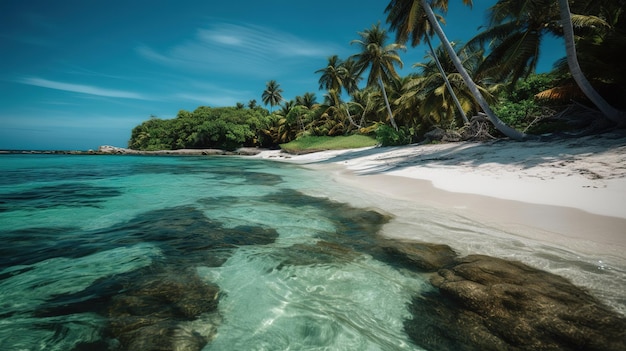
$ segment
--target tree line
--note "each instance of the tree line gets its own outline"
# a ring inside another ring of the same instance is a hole
[[[257,106],[256,100],[230,108],[199,107],[195,112],[181,111],[174,120],[150,119],[134,129],[129,147],[142,149],[151,148],[211,147],[230,148],[244,145],[273,146],[290,141],[302,135],[341,135],[359,133],[376,135],[383,145],[408,143],[420,140],[434,128],[444,131],[451,138],[463,139],[504,136],[519,140],[550,131],[581,131],[624,126],[626,122],[626,67],[622,62],[622,51],[626,44],[626,22],[623,17],[626,0],[498,0],[488,11],[488,21],[482,32],[463,45],[448,41],[441,26],[448,8],[448,0],[391,0],[385,10],[390,31],[395,32],[395,42],[390,42],[390,33],[378,23],[358,33],[358,37],[350,43],[358,49],[357,53],[344,59],[334,55],[328,57],[326,66],[316,71],[319,76],[319,89],[325,92],[320,103],[314,93],[308,92],[289,101],[283,99],[281,86],[274,80],[268,82],[261,96],[263,102],[270,110]],[[562,37],[568,55],[557,62],[550,73],[535,74],[542,41],[548,36]],[[414,47],[423,42],[427,44],[429,51],[423,62],[415,64],[416,71],[402,78],[395,69],[404,66],[399,54],[408,44]],[[431,38],[437,35],[441,46],[433,47]],[[472,0],[463,0],[464,5],[472,5]]]

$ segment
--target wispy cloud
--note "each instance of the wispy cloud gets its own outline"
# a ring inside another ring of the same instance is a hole
[[[195,79],[189,79],[181,82],[175,87],[178,91],[173,97],[173,99],[180,100],[184,100],[214,106],[232,106],[239,102],[247,103],[251,97],[255,94],[252,92],[240,89],[229,89],[220,84],[215,84]]]
[[[68,83],[33,77],[28,77],[17,80],[19,83],[29,85],[59,90],[104,97],[108,97],[129,99],[150,100],[150,99],[143,95],[138,93],[127,91],[102,88],[96,86]]]
[[[237,101],[237,99],[232,96],[228,95],[210,95],[187,93],[179,93],[174,96],[178,99],[180,99],[194,102],[199,103],[203,105],[218,106],[232,106],[241,101]]]
[[[210,27],[198,29],[193,39],[172,47],[163,51],[159,51],[147,46],[140,46],[136,49],[139,55],[157,63],[197,70],[249,74],[260,73],[266,74],[280,69],[289,64],[304,59],[319,59],[321,63],[328,55],[342,51],[341,47],[332,43],[312,41],[292,34],[257,25],[242,25],[226,23],[216,23]]]

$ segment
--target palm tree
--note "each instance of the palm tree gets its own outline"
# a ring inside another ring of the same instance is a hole
[[[384,11],[388,14],[387,22],[391,24],[391,29],[396,32],[396,41],[399,43],[406,43],[411,35],[412,46],[418,46],[422,38],[424,38],[429,48],[430,53],[436,64],[451,96],[464,123],[469,123],[466,115],[455,93],[441,64],[438,56],[433,48],[430,38],[434,33],[429,21],[425,20],[418,20],[425,18],[424,11],[418,1],[406,1],[399,3],[393,0]],[[438,20],[444,22],[443,17],[437,15]]]
[[[397,64],[401,69],[403,64],[398,54],[398,50],[405,50],[404,46],[396,43],[385,45],[388,37],[387,31],[381,28],[379,23],[374,25],[369,29],[359,32],[361,39],[352,41],[351,44],[359,44],[361,52],[352,56],[355,60],[360,74],[369,68],[369,73],[367,83],[368,87],[378,84],[382,92],[391,124],[398,131],[398,127],[394,119],[385,89],[385,83],[398,78],[398,75],[394,66]]]
[[[366,128],[365,124],[367,119],[374,120],[377,113],[377,107],[375,95],[380,95],[380,92],[374,92],[370,87],[365,89],[356,91],[352,96],[352,100],[347,103],[346,110],[351,125],[360,129],[362,128]],[[358,123],[353,119],[351,113],[360,113],[360,118]]]
[[[491,122],[496,128],[505,135],[513,139],[522,140],[528,136],[510,127],[500,120],[491,109],[489,105],[480,92],[477,86],[463,66],[461,61],[456,54],[450,42],[443,31],[431,7],[431,3],[437,8],[445,12],[448,7],[448,0],[419,0],[421,6],[425,14],[427,19],[443,45],[446,51],[452,60],[455,67],[472,93],[472,94]],[[407,2],[412,2],[418,0],[392,0],[388,6],[394,13],[399,12],[394,8],[407,8]],[[463,0],[463,4],[471,6],[472,0]],[[425,20],[421,17],[413,19],[412,23]],[[415,27],[410,27],[411,31],[415,30]]]
[[[342,62],[338,55],[333,55],[328,58],[328,63],[326,67],[322,69],[315,71],[315,73],[321,73],[321,76],[319,80],[319,89],[330,90],[334,90],[340,92],[343,86],[342,76],[341,71],[341,66]]]
[[[282,94],[283,91],[275,80],[271,80],[266,84],[266,88],[262,94],[262,100],[265,105],[270,105],[271,109],[275,106],[280,104],[283,99]]]
[[[343,87],[347,93],[351,95],[359,90],[358,85],[361,79],[359,68],[356,61],[351,58],[349,58],[342,62],[340,68],[340,72],[342,79]]]
[[[329,136],[340,135],[348,128],[345,120],[348,112],[345,105],[340,97],[339,92],[331,89],[324,96],[324,101],[320,108],[320,117],[317,122],[318,126],[321,123],[320,129],[324,134]]]
[[[421,74],[409,81],[406,87],[407,93],[403,94],[399,102],[404,106],[411,103],[411,100],[415,100],[414,96],[421,102],[418,106],[421,115],[428,118],[433,123],[439,125],[449,125],[454,122],[454,115],[455,106],[465,111],[477,113],[480,109],[460,74],[456,72],[448,74],[445,80],[433,58],[429,62],[413,65],[421,69]],[[473,47],[464,47],[458,50],[457,54],[462,60],[464,69],[473,76],[482,60],[482,50],[472,51]],[[449,56],[443,54],[444,48],[440,47],[436,50],[437,56],[447,59],[440,62],[445,71],[453,71],[454,66]],[[491,103],[495,102],[494,96],[484,87],[477,85],[483,96]],[[450,94],[451,89],[454,95]]]
[[[579,2],[572,4],[571,11],[575,13],[583,13],[588,15],[572,15],[572,20],[576,33],[576,56],[582,70],[591,83],[606,100],[616,108],[621,109],[626,108],[626,66],[624,66],[621,53],[626,45],[626,19],[622,14],[626,0],[622,0],[609,3],[605,0],[587,2]],[[587,98],[572,77],[566,57],[555,62],[553,72],[563,78],[556,86],[543,92],[537,96],[545,99],[567,101]]]
[[[333,90],[341,94],[343,88],[347,93],[351,94],[358,90],[358,83],[360,79],[359,68],[354,60],[349,58],[343,62],[336,54],[328,58],[328,63],[325,68],[315,71],[315,73],[321,73],[321,76],[319,80],[319,89]]]
[[[568,65],[572,76],[580,88],[590,101],[592,101],[607,118],[621,126],[626,123],[626,114],[616,109],[606,102],[606,101],[591,85],[581,70],[576,53],[572,21],[569,5],[567,0],[559,0],[559,7],[565,41]]]
[[[483,46],[489,42],[489,53],[480,68],[480,74],[502,81],[508,81],[512,89],[520,78],[525,78],[535,71],[540,55],[540,49],[542,40],[546,35],[561,36],[561,28],[558,18],[558,13],[553,0],[500,0],[488,10],[489,24],[487,29],[468,42],[469,46],[478,45]]]
[[[308,92],[301,96],[297,96],[296,99],[296,105],[307,107],[308,109],[312,109],[317,103],[315,94],[313,93]]]
[[[606,117],[617,123],[624,122],[624,116],[619,111],[608,104],[591,85],[582,72],[578,59],[575,47],[572,20],[574,19],[579,25],[587,30],[601,28],[610,26],[601,18],[593,15],[587,15],[606,7],[596,4],[603,1],[580,1],[576,3],[578,10],[585,14],[571,15],[567,1],[559,0],[559,7],[554,0],[499,0],[490,10],[490,25],[488,29],[471,40],[469,45],[490,43],[490,52],[481,68],[481,74],[490,76],[502,80],[510,80],[511,88],[519,78],[525,77],[534,72],[539,58],[542,39],[547,35],[565,36],[567,59],[569,70],[580,89],[602,112]],[[565,91],[563,86],[551,91]]]

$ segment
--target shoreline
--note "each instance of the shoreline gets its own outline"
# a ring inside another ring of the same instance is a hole
[[[577,208],[530,203],[475,194],[452,192],[435,187],[430,181],[393,175],[374,175],[362,176],[345,171],[330,171],[338,183],[362,190],[374,195],[402,201],[409,205],[416,204],[452,213],[478,223],[501,229],[518,237],[535,242],[545,243],[587,254],[607,253],[616,256],[622,256],[626,249],[626,236],[623,231],[626,226],[626,218],[606,216],[590,213]],[[402,239],[417,240],[415,237],[385,233],[390,237]],[[329,169],[318,168],[323,171],[329,171]]]
[[[264,151],[253,157],[296,164],[329,173],[334,181],[382,198],[401,200],[408,204],[424,205],[447,211],[484,223],[505,229],[517,236],[534,242],[550,244],[588,254],[610,254],[623,260],[626,245],[626,134],[606,134],[598,136],[542,142],[499,141],[486,143],[464,142],[457,143],[366,148],[354,150],[325,151],[302,155],[291,155],[275,151]],[[417,239],[401,235],[402,239]]]

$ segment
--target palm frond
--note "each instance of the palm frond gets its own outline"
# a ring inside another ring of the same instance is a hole
[[[579,98],[584,97],[579,87],[575,84],[568,84],[555,87],[541,92],[535,95],[537,99],[553,101],[558,101],[556,102],[565,101],[569,101],[575,98]]]

